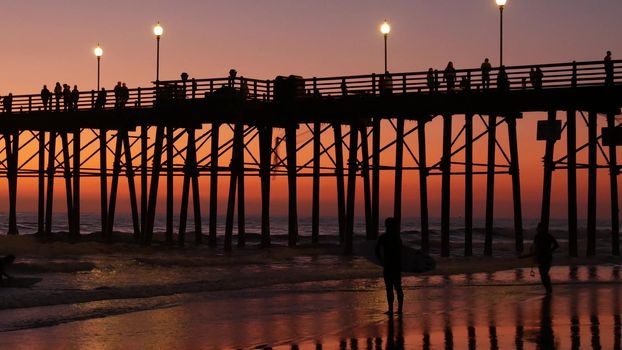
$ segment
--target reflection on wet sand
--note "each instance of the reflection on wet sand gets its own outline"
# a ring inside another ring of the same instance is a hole
[[[619,276],[619,266],[605,266],[596,268],[555,268],[550,272],[556,285],[553,297],[544,297],[542,287],[529,276],[529,269],[519,269],[488,274],[477,274],[442,277],[412,277],[407,285],[405,314],[401,317],[388,317],[382,314],[384,296],[381,281],[349,281],[299,285],[262,290],[226,292],[193,300],[168,309],[152,310],[64,324],[53,327],[0,333],[0,348],[75,348],[110,349],[122,344],[127,348],[284,349],[332,349],[355,350],[432,349],[607,349],[620,350],[621,338],[620,299],[622,292]]]

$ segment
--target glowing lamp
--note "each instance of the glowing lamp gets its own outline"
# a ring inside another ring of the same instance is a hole
[[[380,30],[383,35],[388,35],[390,32],[391,28],[387,21],[385,20],[383,24],[380,26]]]
[[[159,22],[154,26],[153,31],[154,35],[157,35],[155,36],[160,37],[163,33],[163,29]]]
[[[505,5],[507,1],[508,0],[496,0],[496,4],[500,7],[506,6]]]
[[[95,56],[99,58],[100,57],[103,55],[103,50],[99,45],[99,43],[96,48],[95,47],[94,52]]]

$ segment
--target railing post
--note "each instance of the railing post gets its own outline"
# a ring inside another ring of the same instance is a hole
[[[267,98],[268,102],[270,100],[271,90],[271,81],[269,80],[267,80]]]
[[[376,77],[375,73],[372,73],[372,94],[375,95],[376,95]]]
[[[95,108],[95,90],[91,90],[91,108]]]
[[[33,111],[32,110],[32,96],[29,96],[29,112]]]
[[[257,81],[254,81],[253,84],[253,88],[254,92],[253,93],[255,101],[257,98]]]
[[[139,87],[138,86],[137,93],[137,107],[141,108],[142,98],[142,89]]]
[[[572,73],[571,86],[572,88],[576,88],[577,86],[577,66],[576,61],[573,61],[572,66]]]
[[[214,84],[213,80],[210,80],[210,94],[214,93],[213,92],[213,88]]]
[[[406,94],[407,90],[406,81],[406,77],[405,73],[402,77],[403,93],[404,94]]]

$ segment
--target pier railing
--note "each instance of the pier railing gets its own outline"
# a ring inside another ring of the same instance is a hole
[[[390,94],[435,93],[478,92],[499,90],[498,81],[499,66],[491,69],[489,86],[485,86],[481,68],[455,70],[454,88],[448,89],[448,82],[443,69],[419,72],[392,73],[388,84],[384,74],[379,74],[310,78],[299,79],[298,83],[302,88],[296,97],[303,98],[339,97],[355,95],[378,95],[390,90]],[[107,98],[101,109],[128,108],[149,108],[154,106],[159,99],[201,99],[221,92],[234,91],[248,100],[263,101],[273,101],[275,96],[275,81],[254,79],[242,77],[226,78],[175,80],[153,82],[153,86],[129,89],[129,97],[123,107],[117,104],[113,89],[107,90]],[[622,60],[612,60],[613,74],[608,77],[603,60],[593,61],[513,66],[505,68],[508,83],[505,91],[584,87],[622,84]],[[40,94],[13,95],[12,106],[12,113],[25,113],[47,110]],[[80,91],[77,105],[67,110],[92,110],[96,108],[98,91]],[[53,111],[65,111],[62,94],[58,100],[53,93],[47,109]],[[533,72],[538,67],[542,72],[541,82],[534,81]],[[7,112],[3,105],[2,111]]]

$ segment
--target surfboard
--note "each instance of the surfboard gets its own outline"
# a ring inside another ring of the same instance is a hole
[[[407,246],[402,245],[401,252],[401,272],[413,272],[420,273],[434,270],[436,263],[434,259],[430,256],[425,254],[420,250]],[[371,262],[377,265],[382,266],[375,253],[375,249],[376,241],[370,241],[365,243],[362,255]]]
[[[0,287],[5,288],[29,288],[43,280],[41,278],[29,277],[15,277],[11,279],[4,278],[2,282],[3,283]]]

